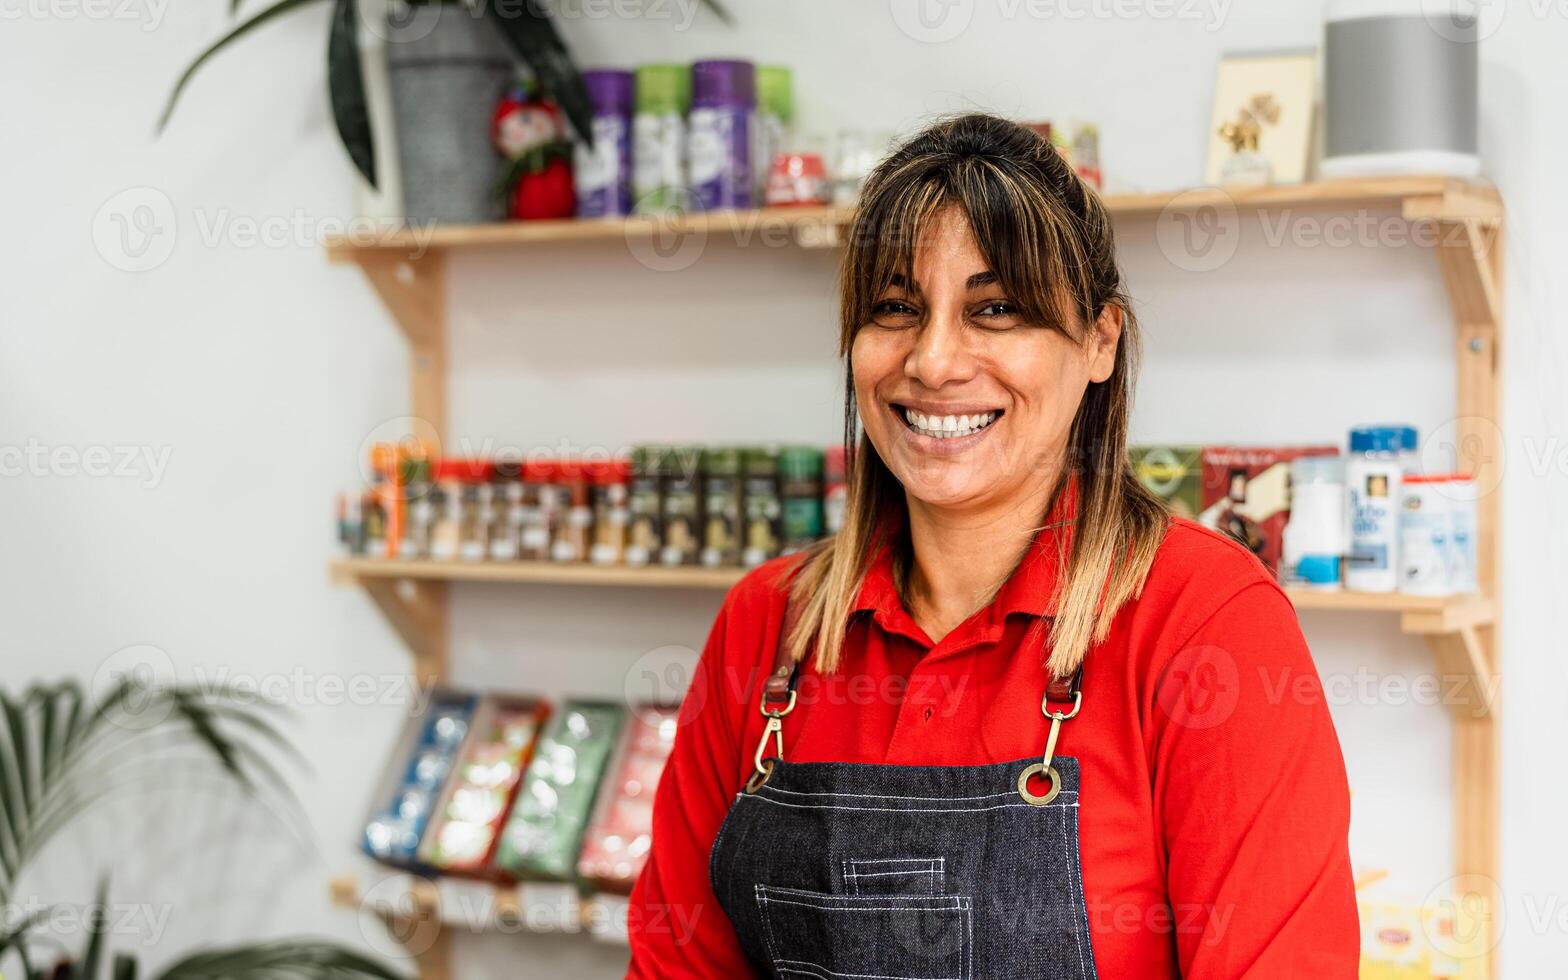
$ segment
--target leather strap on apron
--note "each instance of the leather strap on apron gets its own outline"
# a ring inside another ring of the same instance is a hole
[[[754,755],[754,772],[745,785],[746,792],[753,794],[766,785],[777,763],[783,760],[782,718],[793,711],[796,703],[796,691],[801,665],[790,657],[787,640],[800,615],[792,600],[786,606],[772,668],[764,684],[759,710],[767,720]],[[1081,663],[1070,676],[1062,677],[1052,676],[1046,687],[1041,703],[1042,712],[1050,724],[1042,761],[1028,766],[1020,773],[1017,785],[1020,796],[1031,805],[1045,806],[1055,799],[1062,787],[1060,775],[1052,764],[1061,725],[1078,714],[1082,704],[1081,682],[1083,669]],[[1032,792],[1031,780],[1037,776],[1048,780],[1051,786],[1043,793]],[[765,758],[770,736],[774,742],[772,758]]]

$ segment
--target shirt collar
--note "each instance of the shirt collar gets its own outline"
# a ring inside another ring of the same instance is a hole
[[[987,611],[990,619],[998,623],[1014,613],[1038,617],[1053,617],[1056,613],[1056,596],[1058,580],[1068,555],[1078,510],[1078,485],[1076,479],[1069,479],[1019,565],[1002,587]],[[884,628],[893,629],[895,620],[908,615],[899,598],[894,580],[895,547],[904,535],[904,516],[900,512],[884,522],[881,545],[871,563],[851,612],[872,611]]]

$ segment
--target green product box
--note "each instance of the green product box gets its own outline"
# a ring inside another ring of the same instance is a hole
[[[1176,445],[1172,446],[1135,446],[1130,449],[1132,467],[1139,480],[1150,490],[1165,501],[1174,515],[1196,521],[1202,510],[1203,487],[1202,470],[1203,447],[1195,445]]]
[[[538,742],[499,844],[495,865],[517,878],[531,880],[573,881],[583,835],[593,811],[598,789],[623,725],[624,709],[616,704],[587,701],[570,701],[551,719]]]

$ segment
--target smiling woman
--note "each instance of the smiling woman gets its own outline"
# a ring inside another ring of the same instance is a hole
[[[732,590],[710,636],[657,797],[652,854],[632,900],[633,977],[1121,978],[1354,978],[1360,940],[1347,850],[1348,790],[1337,738],[1290,603],[1250,552],[1168,512],[1132,476],[1125,452],[1138,338],[1104,206],[1036,134],[994,116],[970,115],[935,125],[903,145],[871,176],[851,230],[843,269],[840,350],[846,361],[847,516],[841,533],[810,551],[761,566]],[[694,927],[677,935],[664,925],[683,912]]]

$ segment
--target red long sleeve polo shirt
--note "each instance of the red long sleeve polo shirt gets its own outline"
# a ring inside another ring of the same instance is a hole
[[[1175,520],[1159,549],[1141,596],[1120,611],[1109,636],[1084,661],[1082,711],[1062,727],[1057,753],[1079,758],[1082,875],[1097,976],[1119,980],[1351,979],[1358,973],[1358,921],[1347,849],[1349,796],[1342,756],[1319,680],[1289,601],[1254,557],[1238,545],[1190,522]],[[784,759],[922,765],[979,765],[1040,755],[1048,726],[1039,706],[1045,680],[1041,618],[1050,616],[1063,532],[1047,528],[993,602],[934,644],[913,620],[894,591],[891,553],[879,554],[868,574],[848,630],[843,669],[831,677],[803,669],[796,708],[784,721]],[[797,559],[785,558],[751,572],[727,597],[706,645],[656,798],[652,853],[631,900],[632,978],[744,977],[754,975],[708,882],[709,856],[717,832],[750,769],[764,721],[758,709],[762,683],[772,664],[785,607],[784,583]]]

